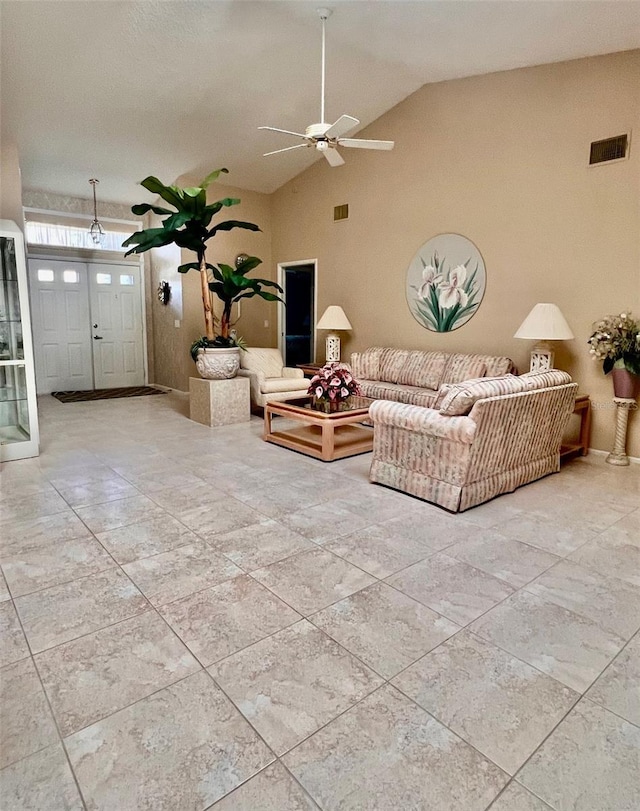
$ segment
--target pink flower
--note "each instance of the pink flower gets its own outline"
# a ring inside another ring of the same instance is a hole
[[[361,394],[359,383],[353,378],[349,365],[334,362],[325,364],[311,379],[308,392],[319,400],[328,400],[334,402],[339,402],[346,399],[352,394]]]

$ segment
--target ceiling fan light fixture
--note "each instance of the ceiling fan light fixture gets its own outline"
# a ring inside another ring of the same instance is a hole
[[[378,150],[391,150],[394,145],[394,141],[382,141],[352,138],[347,139],[343,137],[360,123],[358,119],[349,115],[342,115],[332,124],[328,124],[325,120],[325,89],[326,67],[325,29],[326,21],[332,14],[331,8],[318,8],[317,12],[322,22],[322,46],[320,122],[309,125],[303,133],[267,126],[261,126],[257,129],[271,131],[295,136],[307,140],[306,146],[315,146],[317,150],[322,153],[331,166],[339,166],[345,163],[335,147],[341,146]],[[264,153],[264,157],[285,152],[298,148],[297,145]]]

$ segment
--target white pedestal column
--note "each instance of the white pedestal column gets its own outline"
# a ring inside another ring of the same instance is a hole
[[[210,380],[190,377],[190,419],[210,427],[249,421],[250,417],[250,382],[248,377],[239,377],[223,380]]]
[[[631,463],[626,453],[626,442],[629,412],[635,405],[635,399],[631,399],[614,397],[613,400],[616,406],[616,427],[613,451],[607,456],[606,461],[610,464],[620,466],[627,466]]]

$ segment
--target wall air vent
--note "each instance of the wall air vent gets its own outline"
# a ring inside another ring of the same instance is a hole
[[[343,204],[334,207],[334,215],[333,217],[334,221],[338,221],[348,219],[349,215],[349,208],[348,204]]]
[[[625,134],[602,140],[596,141],[591,143],[589,164],[592,165],[621,160],[627,158],[629,139],[628,134]]]

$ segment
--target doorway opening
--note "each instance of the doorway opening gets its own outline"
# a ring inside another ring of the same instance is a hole
[[[278,264],[278,280],[283,290],[282,297],[285,303],[278,306],[278,324],[279,346],[286,366],[294,367],[298,364],[314,362],[315,354],[316,296],[317,280],[317,260],[303,260]]]

